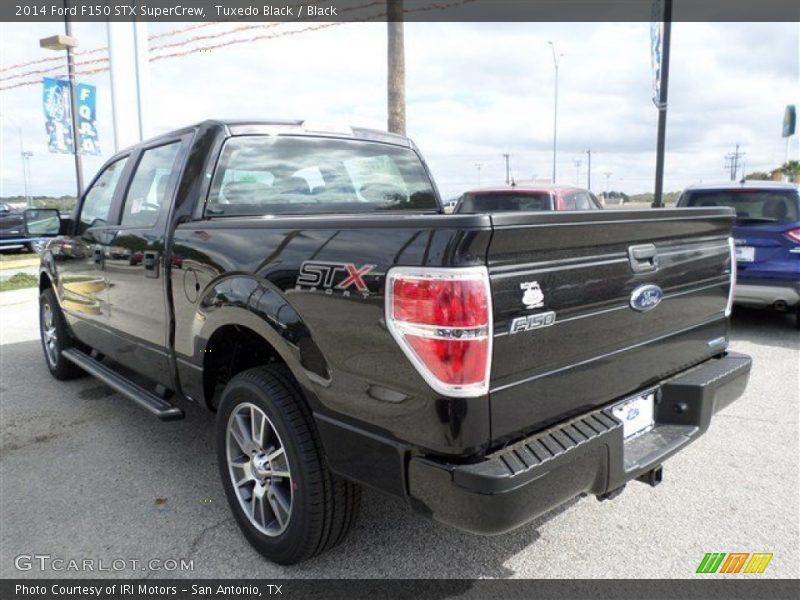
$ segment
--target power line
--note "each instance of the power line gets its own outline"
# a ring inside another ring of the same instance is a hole
[[[150,51],[183,46],[200,41],[215,39],[243,31],[255,29],[272,28],[288,23],[286,22],[271,22],[243,26],[209,35],[194,36],[188,39],[153,47]],[[212,23],[202,23],[164,33],[148,36],[149,40],[157,39],[172,36],[203,27],[222,24],[218,22]],[[17,79],[32,75],[43,75],[64,68],[59,65],[54,67],[9,75],[0,79],[1,82],[10,79]],[[454,6],[475,1],[476,0],[462,0],[445,5],[436,5],[414,9],[405,9],[404,13],[432,10],[441,10]],[[62,57],[52,57],[9,66],[0,69],[0,73],[22,67],[37,64],[60,61]],[[377,6],[385,6],[385,0],[371,0],[370,2],[340,9],[340,13],[356,11]],[[86,56],[109,50],[107,46],[104,46],[80,53],[76,52],[76,56]],[[100,63],[109,61],[108,56],[95,60],[76,63],[76,67]],[[386,16],[385,12],[363,20],[374,20]],[[315,5],[325,0],[314,0],[308,4]],[[334,23],[326,23],[325,26],[332,26]],[[313,29],[326,27],[311,27]],[[11,89],[9,86],[1,89]]]
[[[309,32],[333,26],[348,24],[345,22],[331,22],[296,30],[286,31],[268,35],[255,36],[244,39],[227,40],[221,43],[199,47],[180,52],[151,56],[150,62],[192,54],[238,44],[276,38]],[[102,64],[103,66],[92,69],[84,69],[77,71],[75,75],[86,76],[104,72],[109,70],[108,57],[89,61],[84,61],[75,65],[79,68],[95,64]],[[42,83],[37,78],[36,80],[20,82],[0,87],[0,91],[8,90]],[[34,74],[49,73],[56,77],[63,76],[64,66],[52,68]],[[157,51],[162,47],[154,47],[150,51]],[[0,79],[2,82],[12,78]]]
[[[223,25],[226,23],[218,22],[210,22],[208,23],[200,23],[158,34],[153,34],[148,36],[148,40],[152,40],[181,34],[196,29],[216,25]],[[63,57],[55,56],[19,63],[5,67],[0,67],[0,73],[1,73],[28,66],[55,62],[63,60]],[[109,50],[107,46],[102,46],[90,50],[82,51],[75,51],[75,56],[86,56]]]
[[[205,51],[217,49],[228,46],[290,36],[347,24],[347,22],[327,22],[301,29],[261,35],[243,39],[235,39],[217,44],[204,46],[170,54],[151,56],[150,62],[171,58],[185,56]],[[456,0],[448,3],[426,6],[404,10],[404,13],[439,11],[474,2],[477,0]],[[16,88],[39,84],[40,80],[33,80],[0,87],[0,91],[5,91]],[[94,69],[75,72],[77,75],[86,76],[108,71],[108,64]],[[371,16],[362,18],[359,22],[377,21],[385,18],[388,14],[384,11]],[[385,5],[382,1],[376,0],[367,4],[346,9],[339,12],[362,9],[369,6]],[[94,64],[108,63],[108,58],[91,61],[84,61],[76,66],[83,66]],[[0,82],[11,79],[19,77],[7,77]],[[59,70],[56,68],[47,70],[47,72]],[[157,50],[161,47],[153,47],[151,51]],[[216,37],[222,37],[226,33],[221,33]]]

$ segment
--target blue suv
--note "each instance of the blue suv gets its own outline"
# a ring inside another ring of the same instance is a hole
[[[796,315],[798,328],[800,328],[800,186],[795,184],[754,181],[739,184],[691,186],[685,190],[678,200],[678,207],[728,206],[735,209],[737,217],[733,232],[738,266],[734,302],[741,305],[772,308],[782,311],[793,311]]]

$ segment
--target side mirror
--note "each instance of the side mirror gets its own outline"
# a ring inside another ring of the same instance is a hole
[[[56,209],[30,209],[23,211],[25,231],[28,237],[54,237],[59,235],[61,227],[61,220],[59,211]]]

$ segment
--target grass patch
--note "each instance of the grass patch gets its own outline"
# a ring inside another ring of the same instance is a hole
[[[40,263],[40,257],[34,253],[18,254],[11,255],[0,253],[0,270],[6,270],[16,268],[22,268],[34,266],[38,266]]]
[[[0,280],[0,292],[34,287],[38,287],[38,278],[34,275],[26,273],[17,273],[7,279]]]

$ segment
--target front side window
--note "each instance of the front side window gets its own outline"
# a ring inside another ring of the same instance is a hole
[[[121,222],[121,226],[140,227],[145,228],[154,226],[158,219],[161,209],[168,201],[170,179],[176,162],[180,145],[180,141],[145,150],[137,166],[126,196]]]
[[[206,208],[206,216],[286,214],[354,213],[384,210],[437,210],[436,197],[429,178],[417,154],[412,149],[372,142],[304,137],[276,136],[243,136],[229,139],[223,150],[212,183]]]
[[[80,236],[89,228],[107,225],[115,191],[128,158],[126,157],[109,165],[100,175],[85,195],[79,219],[78,232]]]

